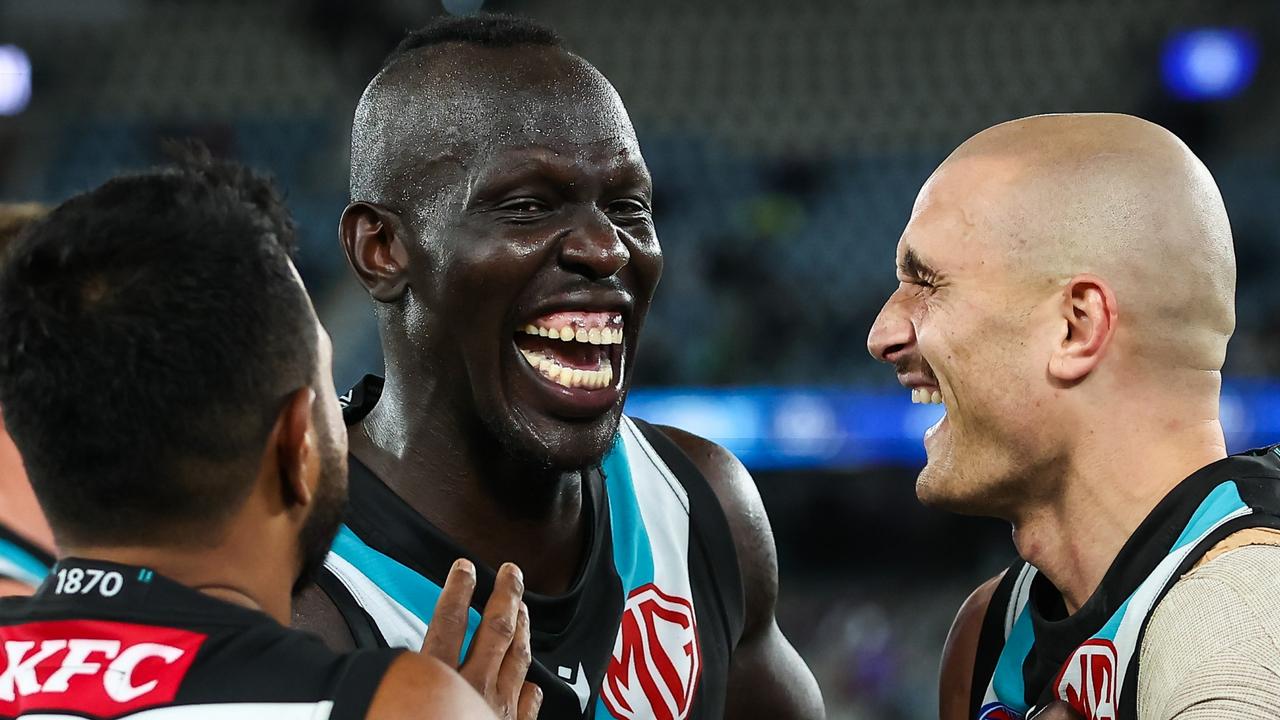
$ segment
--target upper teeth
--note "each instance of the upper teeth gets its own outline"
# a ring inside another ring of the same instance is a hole
[[[585,328],[568,325],[557,328],[540,327],[529,323],[522,329],[525,334],[556,339],[566,342],[572,342],[587,343],[595,345],[621,344],[623,335],[622,327]]]
[[[925,388],[912,388],[911,393],[912,403],[921,404],[943,404],[942,396],[939,390],[932,390]]]

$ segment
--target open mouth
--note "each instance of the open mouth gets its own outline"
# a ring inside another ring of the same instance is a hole
[[[620,313],[611,311],[564,311],[546,314],[527,322],[516,331],[515,344],[527,363],[543,378],[564,388],[593,391],[614,387],[621,377],[624,321]]]
[[[911,389],[911,400],[913,404],[943,404],[943,399],[939,389],[924,387],[915,387]]]

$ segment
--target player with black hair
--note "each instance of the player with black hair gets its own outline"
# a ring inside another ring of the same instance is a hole
[[[175,167],[118,178],[65,202],[23,235],[0,273],[0,407],[60,547],[62,557],[34,597],[0,600],[0,715],[124,717],[144,712],[146,718],[493,718],[485,702],[437,657],[456,659],[463,639],[444,624],[427,639],[428,654],[377,650],[335,655],[314,638],[287,628],[292,594],[320,564],[336,529],[345,494],[346,438],[330,376],[330,346],[290,258],[293,224],[271,184],[245,169],[196,154]],[[465,671],[490,681],[486,699],[507,718],[536,716],[537,692],[523,689],[528,637],[518,569],[503,568]],[[464,602],[470,596],[469,564],[461,562],[446,585],[444,602]]]
[[[40,511],[22,465],[21,458],[0,421],[0,596],[31,593],[43,579],[54,561],[53,555],[54,545],[52,534]],[[38,203],[2,203],[0,207],[0,265],[7,249],[24,229],[47,212],[47,207]]]
[[[814,678],[777,627],[773,611],[779,582],[773,540],[759,495],[745,468],[726,449],[677,429],[655,427],[621,414],[641,328],[663,265],[652,219],[652,187],[629,117],[611,83],[543,26],[515,17],[481,15],[444,19],[406,37],[368,86],[356,109],[352,135],[351,200],[340,222],[341,243],[356,275],[374,299],[386,364],[386,379],[368,377],[353,389],[345,413],[351,437],[350,506],[316,591],[304,595],[296,623],[321,632],[336,646],[416,646],[433,617],[431,600],[455,555],[467,556],[480,568],[480,603],[499,563],[514,560],[526,573],[535,660],[528,676],[545,690],[545,718],[813,718],[824,714]]]

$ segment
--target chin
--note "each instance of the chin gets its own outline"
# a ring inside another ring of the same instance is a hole
[[[536,467],[550,471],[566,472],[599,465],[613,446],[621,416],[621,408],[593,418],[577,420],[566,420],[548,417],[539,418],[538,422],[526,423],[510,417],[506,423],[506,431],[499,434],[503,441],[504,449],[508,455]]]
[[[983,515],[981,499],[973,493],[971,488],[966,488],[955,471],[947,472],[928,465],[919,473],[916,483],[916,495],[921,504],[931,508],[959,514],[972,515]]]

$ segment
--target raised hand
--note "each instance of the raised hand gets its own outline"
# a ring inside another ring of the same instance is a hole
[[[468,612],[476,584],[475,567],[468,561],[460,558],[452,567],[437,604],[422,647],[422,652],[458,669],[459,673],[480,693],[502,720],[535,720],[542,702],[542,689],[524,680],[531,661],[530,638],[528,609],[522,601],[524,587],[522,573],[513,563],[504,564],[497,573],[493,591],[485,607],[480,624],[471,643],[466,659],[458,664],[467,629]]]

